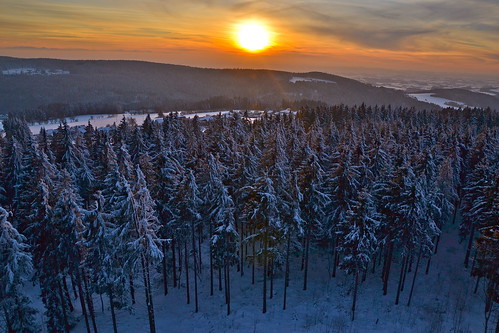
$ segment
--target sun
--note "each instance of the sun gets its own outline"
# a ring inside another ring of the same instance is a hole
[[[238,43],[240,47],[249,52],[259,52],[269,47],[271,43],[269,31],[265,27],[264,25],[257,23],[246,23],[238,26],[236,37]]]

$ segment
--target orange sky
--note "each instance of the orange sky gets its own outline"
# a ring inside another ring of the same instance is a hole
[[[276,0],[272,1],[230,0],[0,0],[0,55],[27,57],[48,57],[72,59],[135,59],[204,67],[243,68],[267,68],[297,71],[317,70],[331,72],[346,67],[379,68],[499,75],[499,0],[324,0],[320,1]],[[238,48],[233,38],[235,26],[249,20],[256,20],[265,24],[273,34],[274,46],[261,53],[249,54]]]

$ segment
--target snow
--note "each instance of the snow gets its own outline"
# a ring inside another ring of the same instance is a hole
[[[449,107],[453,108],[457,108],[456,103],[460,107],[466,107],[467,105],[457,101],[451,100],[444,98],[433,96],[436,94],[432,93],[413,93],[407,95],[420,101],[435,104],[443,108],[447,108]]]
[[[114,123],[119,124],[124,116],[128,119],[134,119],[138,124],[142,124],[146,118],[148,114],[141,114],[121,113],[119,114],[111,114],[89,115],[83,115],[72,117],[63,118],[65,119],[69,126],[86,126],[90,122],[94,127],[99,128],[105,127]],[[58,119],[47,123],[40,123],[30,124],[29,127],[33,134],[38,134],[42,127],[48,130],[52,130],[57,129],[62,121],[62,119]]]
[[[350,319],[352,277],[340,272],[336,278],[330,278],[328,273],[331,263],[324,254],[314,251],[309,272],[309,287],[307,291],[302,291],[303,275],[299,268],[300,260],[296,257],[292,263],[287,309],[282,311],[282,296],[284,279],[282,271],[276,275],[274,297],[268,301],[268,313],[261,314],[261,293],[262,281],[261,270],[257,269],[256,284],[251,285],[251,267],[246,268],[244,278],[235,269],[231,269],[231,315],[226,316],[224,293],[216,288],[214,296],[209,296],[209,270],[204,259],[203,273],[200,278],[200,312],[194,313],[194,304],[185,305],[185,288],[183,275],[180,289],[171,288],[166,296],[162,294],[160,277],[156,276],[153,283],[157,332],[354,332],[483,332],[483,310],[482,287],[477,295],[473,294],[474,280],[462,266],[465,244],[459,244],[457,229],[455,225],[446,227],[441,239],[438,253],[433,257],[429,275],[424,274],[426,260],[421,261],[411,306],[406,305],[413,273],[409,273],[399,306],[394,305],[400,258],[396,255],[387,296],[382,296],[381,266],[376,267],[376,277],[370,277],[359,286],[357,314],[354,323]],[[137,303],[130,312],[123,310],[117,310],[118,332],[144,332],[148,330],[146,304],[141,281],[137,280]],[[95,297],[98,330],[111,333],[112,329],[108,300],[104,298],[104,311],[102,311],[99,298]],[[84,321],[80,320],[73,332],[80,333],[86,332]]]
[[[496,93],[485,91],[479,90],[481,89],[474,89],[470,91],[472,92],[479,93],[488,95],[492,96],[496,96]],[[493,91],[492,89],[491,91]]]
[[[336,82],[330,80],[318,79],[314,78],[298,77],[293,77],[289,80],[291,83],[302,82],[314,82],[325,83],[336,84]]]
[[[1,71],[3,75],[69,75],[70,73],[71,72],[65,70],[59,69],[52,70],[50,69],[43,69],[31,68],[28,67],[24,68],[17,68],[5,70]]]

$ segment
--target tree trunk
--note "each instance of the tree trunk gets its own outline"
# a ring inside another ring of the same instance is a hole
[[[437,235],[435,244],[434,253],[435,254],[437,254],[439,244],[441,236],[440,234],[438,235]]]
[[[420,261],[421,257],[421,251],[420,249],[418,256],[414,273],[413,279],[412,281],[410,293],[408,301],[407,306],[410,306],[411,301],[414,289],[416,279],[418,271]]]
[[[210,275],[210,296],[213,296],[214,292],[214,271],[213,262],[212,243],[212,225],[210,221],[209,229],[209,233],[210,237],[209,242],[209,255]]]
[[[253,259],[252,262],[252,283],[254,286],[255,282],[255,266],[256,258],[255,243],[255,239],[253,236],[252,243],[252,255]]]
[[[404,291],[406,277],[408,272],[412,271],[410,270],[411,262],[410,262],[412,259],[412,255],[411,255],[407,257],[406,262],[406,263],[402,279],[401,290],[401,292]]]
[[[429,273],[429,271],[431,263],[432,255],[430,255],[428,259],[425,271],[425,275],[428,275]]]
[[[187,241],[184,241],[184,255],[185,263],[186,283],[186,292],[187,304],[190,304],[190,291],[189,278],[189,274],[187,248]]]
[[[197,274],[198,274],[197,259],[196,243],[195,238],[195,234],[194,221],[192,221],[191,224],[192,243],[193,253],[193,262],[194,278],[195,308],[195,313],[199,312],[198,295]]]
[[[385,258],[385,261],[383,269],[383,295],[387,295],[388,284],[390,271],[391,271],[391,267],[393,254],[393,249],[394,245],[392,241],[387,250],[387,254]]]
[[[222,285],[222,268],[220,265],[218,268],[218,279],[219,291],[222,291],[223,290]]]
[[[244,276],[244,254],[243,250],[244,250],[243,244],[244,234],[244,223],[242,222],[240,222],[241,227],[240,228],[240,250],[239,248],[240,254],[240,275],[241,277]]]
[[[289,285],[289,263],[290,247],[290,243],[291,235],[290,237],[290,232],[288,229],[287,242],[286,256],[285,269],[284,290],[283,309],[284,310],[286,310],[287,294],[287,289]]]
[[[198,260],[199,275],[201,275],[202,271],[202,232],[202,225],[199,225],[198,228],[198,249],[197,254],[198,252],[198,256],[199,262]]]
[[[165,241],[163,244],[163,254],[162,267],[163,283],[164,291],[164,295],[167,295],[168,293],[167,273],[167,245]]]
[[[477,279],[476,284],[474,290],[474,294],[476,294],[478,290],[479,284],[481,277],[482,276],[478,276]],[[499,322],[499,317],[498,320]]]
[[[93,304],[92,294],[90,291],[88,284],[87,277],[84,269],[82,269],[82,273],[81,278],[82,276],[84,286],[88,309],[92,324],[94,332],[95,333],[97,333],[97,327],[95,319],[94,302]]]
[[[101,304],[101,311],[102,313],[106,312],[104,310],[104,304],[102,294],[99,294],[99,296]]]
[[[114,333],[117,333],[117,325],[115,311],[114,304],[114,300],[112,288],[113,288],[112,284],[109,284],[108,287],[108,293],[110,305],[112,320],[113,325],[113,329]]]
[[[64,275],[62,278],[64,291],[66,298],[68,302],[68,306],[71,313],[72,312],[74,311],[74,307],[72,303],[69,290],[67,284],[66,278]]]
[[[77,283],[74,281],[74,277],[71,275],[70,274],[70,279],[72,287],[72,288],[74,295],[74,299],[77,299],[78,297],[78,295],[75,284]]]
[[[403,274],[407,263],[406,263],[408,259],[404,254],[401,265],[401,269],[399,279],[398,285],[396,298],[395,305],[398,305],[399,303],[400,293],[402,289],[401,288],[402,286]]]
[[[266,299],[267,291],[267,259],[267,247],[268,247],[267,243],[268,243],[267,239],[268,235],[267,234],[268,230],[264,230],[264,238],[263,267],[263,298],[262,313],[266,313],[267,311],[267,297]]]
[[[149,323],[150,331],[151,333],[155,333],[156,331],[154,313],[154,309],[152,296],[151,289],[149,271],[149,264],[147,258],[144,258],[143,254],[141,260],[143,274],[143,278],[145,287],[146,302],[147,306]]]
[[[469,260],[470,255],[473,242],[474,235],[475,231],[475,226],[476,225],[472,224],[470,234],[467,248],[465,257],[464,264],[465,268],[468,268]]]
[[[310,234],[310,227],[307,227],[306,233],[305,246],[305,256],[304,275],[304,281],[303,290],[307,290],[308,271],[309,255]]]
[[[272,258],[270,261],[271,265],[270,266],[270,293],[269,298],[271,299],[273,298],[274,288],[274,261]]]
[[[332,248],[333,254],[332,253],[333,261],[333,266],[332,277],[335,278],[336,276],[337,266],[336,261],[337,263],[337,238],[338,237],[334,236],[333,243],[333,250]]]
[[[78,267],[76,271],[77,276],[76,277],[76,281],[78,289],[81,307],[84,318],[87,331],[87,333],[91,332],[86,308],[84,292],[82,286],[80,270]],[[95,327],[94,329],[96,333],[97,332]]]
[[[460,205],[460,200],[456,200],[455,204],[454,205],[454,209],[452,221],[452,224],[455,224],[456,218],[457,213],[459,205]]]
[[[60,296],[62,310],[64,325],[65,332],[68,333],[70,332],[70,329],[67,315],[66,308],[65,295],[64,297],[63,289],[61,283],[59,279],[57,279],[57,283],[59,292],[59,298]]]
[[[177,286],[177,269],[176,262],[175,243],[175,238],[172,238],[171,246],[172,252],[172,267],[173,283],[173,287],[176,288]]]
[[[354,321],[355,317],[356,304],[357,298],[358,282],[358,278],[359,272],[358,274],[358,269],[356,269],[355,274],[354,290],[353,294],[352,311],[352,321]]]
[[[129,276],[129,282],[130,292],[131,296],[132,304],[135,304],[135,290],[134,288],[133,277],[131,273]]]

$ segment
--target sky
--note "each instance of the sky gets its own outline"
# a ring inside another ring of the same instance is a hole
[[[499,75],[499,0],[324,0],[320,1],[290,0],[256,1],[251,0],[0,0],[0,55],[22,57],[44,57],[68,59],[129,59],[218,68],[265,68],[295,71],[318,71],[333,72],[346,68],[359,71],[373,69],[380,69],[459,73],[472,73],[492,76]],[[271,32],[271,46],[262,52],[249,53],[239,48],[234,38],[237,26],[246,22],[257,22]]]

